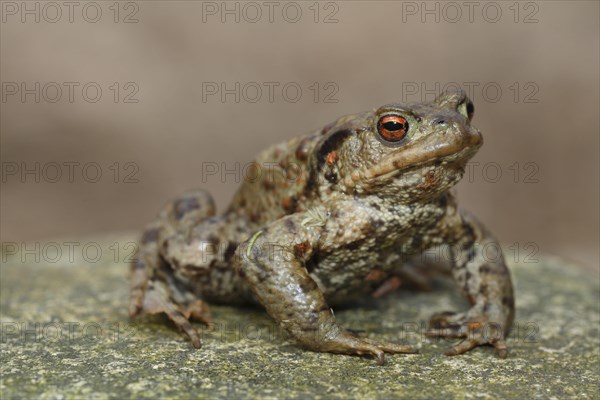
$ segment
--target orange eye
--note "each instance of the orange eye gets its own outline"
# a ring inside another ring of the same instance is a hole
[[[381,137],[385,140],[391,142],[397,142],[404,138],[409,129],[409,125],[407,120],[403,117],[399,115],[387,115],[380,118],[377,125],[378,131]]]

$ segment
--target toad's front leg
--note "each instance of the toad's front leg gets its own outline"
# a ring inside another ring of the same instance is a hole
[[[417,352],[412,347],[389,343],[378,342],[365,338],[359,338],[339,326],[321,291],[306,269],[305,264],[315,252],[322,228],[306,223],[312,218],[305,213],[298,213],[278,220],[257,232],[246,242],[238,247],[235,260],[238,271],[249,284],[253,292],[272,318],[301,344],[311,350],[335,353],[374,356],[381,365],[384,360],[384,353],[412,353]]]
[[[494,346],[499,357],[504,359],[508,353],[505,339],[515,317],[513,288],[509,271],[505,264],[499,244],[480,222],[466,212],[456,213],[450,219],[448,243],[459,250],[452,269],[452,273],[461,290],[471,304],[471,309],[462,313],[445,312],[434,315],[430,321],[430,330],[426,333],[430,336],[464,338],[462,342],[446,350],[445,355],[455,355],[463,353],[479,345],[489,344]]]

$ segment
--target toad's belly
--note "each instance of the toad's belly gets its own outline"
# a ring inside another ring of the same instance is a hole
[[[436,273],[420,260],[423,249],[435,244],[425,236],[415,240],[416,236],[406,239],[399,239],[394,245],[383,248],[371,248],[359,246],[355,249],[344,249],[340,251],[318,257],[314,265],[306,265],[310,275],[324,294],[330,305],[344,303],[380,292],[382,285],[391,284],[399,284],[389,281],[393,277],[399,277],[408,278],[412,285],[420,286],[419,278]]]
[[[400,240],[393,245],[385,248],[371,248],[366,244],[351,248],[342,248],[329,253],[321,252],[305,265],[306,270],[322,292],[329,305],[337,305],[347,303],[370,295],[381,287],[389,278],[402,274],[403,268],[408,262],[421,252],[423,241],[416,241],[412,239],[406,240]],[[221,260],[211,266],[209,273],[203,276],[196,277],[192,282],[188,282],[193,288],[194,295],[211,303],[236,305],[251,304],[259,304],[249,285],[236,271],[231,262]]]
[[[390,262],[388,254],[373,252],[358,252],[342,252],[322,257],[311,272],[309,268],[310,275],[322,291],[329,305],[346,303],[371,294],[403,264],[399,256],[394,262]]]

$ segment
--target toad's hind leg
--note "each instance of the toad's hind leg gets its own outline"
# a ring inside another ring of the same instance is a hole
[[[187,193],[166,205],[161,212],[158,218],[147,226],[142,236],[140,247],[135,260],[130,266],[130,296],[129,313],[131,317],[143,314],[153,314],[164,313],[174,322],[177,327],[187,334],[196,348],[201,347],[200,339],[196,330],[189,321],[190,317],[208,324],[212,322],[209,308],[203,301],[198,299],[188,287],[185,282],[177,278],[172,267],[163,257],[160,249],[168,239],[175,237],[188,236],[192,228],[206,219],[213,216],[215,212],[214,202],[208,192],[197,190]]]

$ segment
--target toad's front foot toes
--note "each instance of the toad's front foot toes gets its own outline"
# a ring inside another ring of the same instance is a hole
[[[368,338],[361,339],[365,342],[382,350],[386,353],[395,354],[395,353],[410,354],[414,354],[419,353],[419,348],[407,345],[402,345],[395,343],[383,341],[376,340]]]
[[[364,337],[359,337],[350,332],[346,331],[339,334],[335,339],[327,341],[320,346],[319,350],[328,352],[344,354],[365,355],[372,355],[380,366],[384,363],[384,354],[388,353],[392,354],[397,353],[413,354],[418,353],[419,349],[415,347],[388,342],[375,340]]]
[[[449,348],[444,351],[444,355],[451,356],[462,354],[478,346],[483,345],[492,345],[495,349],[497,356],[502,359],[506,358],[508,354],[508,349],[506,343],[504,339],[498,339],[494,341],[490,341],[486,340],[482,337],[477,337],[473,338],[467,338],[462,341],[456,345]]]
[[[452,356],[462,354],[480,345],[492,345],[495,349],[497,356],[503,359],[507,357],[508,351],[506,343],[504,339],[504,331],[501,324],[490,322],[484,317],[468,317],[465,313],[459,314],[448,312],[443,313],[435,314],[430,320],[430,328],[424,333],[430,337],[439,337],[455,339],[458,338],[464,338],[461,342],[445,350],[444,355]]]

